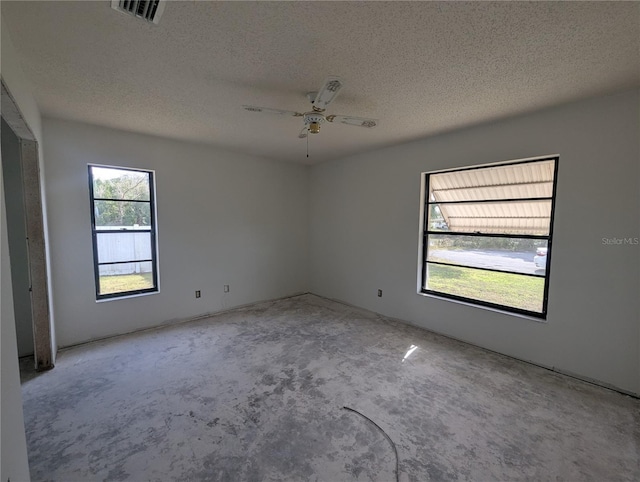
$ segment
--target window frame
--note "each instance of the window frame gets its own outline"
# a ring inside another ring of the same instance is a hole
[[[559,155],[546,156],[478,165],[468,167],[422,172],[420,235],[418,282],[418,293],[448,300],[453,300],[509,313],[533,317],[540,321],[546,320],[548,312],[549,284],[551,265],[552,247],[555,213],[558,173]],[[429,201],[431,175],[485,169],[497,167],[521,164],[544,162],[554,160],[552,192],[551,197],[542,197],[509,199],[505,198],[465,201]],[[475,232],[456,232],[429,230],[429,218],[430,206],[440,204],[537,201],[535,200],[549,200],[551,204],[548,235],[537,235]],[[544,275],[540,275],[452,263],[445,263],[434,261],[428,261],[429,245],[429,235],[467,236],[520,239],[534,239],[547,241],[547,255],[545,271]],[[456,267],[525,276],[530,276],[544,279],[542,311],[538,312],[491,302],[442,292],[425,288],[427,284],[427,264]]]
[[[96,301],[102,301],[156,293],[159,292],[158,258],[157,237],[155,171],[146,169],[107,165],[93,164],[88,164],[88,173],[90,202],[94,276]],[[149,191],[149,200],[98,198],[94,197],[94,181],[92,168],[111,169],[124,171],[148,173]],[[96,228],[95,209],[95,201],[138,202],[149,203],[150,216],[149,229],[128,230],[124,229],[102,229]],[[151,259],[137,259],[124,261],[106,262],[100,263],[98,255],[98,234],[104,234],[141,233],[149,233],[150,239]],[[152,267],[152,275],[153,287],[140,289],[103,294],[100,293],[100,266],[107,265],[135,263],[150,262]]]

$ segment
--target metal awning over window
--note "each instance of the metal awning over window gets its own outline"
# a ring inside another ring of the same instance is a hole
[[[429,201],[434,208],[429,214],[430,229],[462,233],[494,233],[532,235],[548,235],[551,215],[555,162],[551,160],[545,162],[523,163],[431,174],[429,184]]]

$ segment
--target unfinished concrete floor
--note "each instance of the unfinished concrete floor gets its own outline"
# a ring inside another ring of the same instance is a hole
[[[271,302],[266,302],[198,321],[133,334],[63,350],[53,371],[38,374],[23,372],[23,398],[32,481],[235,481],[396,481],[396,458],[391,444],[375,425],[343,406],[357,410],[378,424],[398,447],[399,480],[421,481],[436,480],[519,480],[640,480],[639,400],[461,343],[364,311],[308,295]]]

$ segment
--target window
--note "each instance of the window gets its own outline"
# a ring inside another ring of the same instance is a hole
[[[150,171],[89,165],[89,181],[96,295],[98,300],[158,291],[157,252],[156,237],[154,172]]]
[[[546,319],[557,167],[558,157],[550,157],[446,171],[424,173],[424,213],[422,221],[422,248],[420,292],[497,308]]]

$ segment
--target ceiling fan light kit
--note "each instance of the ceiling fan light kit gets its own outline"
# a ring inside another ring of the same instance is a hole
[[[317,113],[313,112],[314,113],[305,113],[303,117],[305,125],[307,126],[310,133],[315,134],[319,133],[320,129],[320,125],[325,121],[325,117],[321,113]]]
[[[343,86],[343,82],[340,77],[334,76],[329,76],[325,81],[323,85],[318,92],[310,92],[306,94],[307,99],[311,102],[312,106],[311,111],[302,113],[298,112],[255,106],[243,105],[244,109],[251,112],[259,112],[298,117],[303,117],[304,126],[298,137],[301,138],[307,138],[308,133],[315,134],[319,134],[321,125],[325,122],[338,122],[344,124],[368,128],[372,128],[376,126],[378,121],[374,119],[340,115],[325,115],[324,112],[330,104],[337,96]]]

